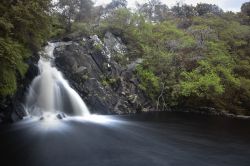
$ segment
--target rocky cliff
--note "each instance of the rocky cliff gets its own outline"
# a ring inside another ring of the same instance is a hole
[[[103,40],[99,39],[97,35],[87,37],[67,38],[67,40],[71,40],[72,44],[56,47],[54,52],[55,58],[55,64],[64,74],[64,75],[74,89],[77,90],[80,95],[84,100],[92,113],[109,114],[118,113],[116,114],[133,113],[151,108],[148,103],[148,100],[139,88],[139,81],[136,76],[135,71],[137,64],[141,63],[142,59],[138,59],[127,64],[122,64],[116,59],[126,59],[126,52],[127,54],[126,46],[122,43],[121,39],[108,32],[107,32]]]

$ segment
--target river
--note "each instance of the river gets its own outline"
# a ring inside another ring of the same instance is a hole
[[[0,154],[1,165],[50,166],[89,166],[93,165],[110,166],[193,166],[250,166],[250,121],[242,119],[232,119],[223,117],[207,116],[188,113],[181,113],[155,112],[143,114],[120,116],[100,116],[96,115],[91,118],[66,118],[62,120],[43,121],[34,119],[29,119],[13,124],[0,125]]]

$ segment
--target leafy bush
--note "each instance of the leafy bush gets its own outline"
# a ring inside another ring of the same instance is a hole
[[[77,33],[84,36],[88,36],[92,35],[93,31],[92,33],[92,29],[88,23],[80,22],[74,22],[72,25],[72,32]]]
[[[158,95],[160,89],[160,85],[159,80],[160,80],[152,71],[145,69],[144,69],[140,66],[138,66],[137,69],[137,74],[138,74],[140,79],[140,83],[139,87],[150,97],[154,100],[157,96],[157,93]]]

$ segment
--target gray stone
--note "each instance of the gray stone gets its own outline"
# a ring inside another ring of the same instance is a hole
[[[121,39],[122,38],[116,37],[112,34],[113,33],[108,32],[106,34],[105,32],[104,43],[104,44],[111,53],[113,54],[117,53],[122,54],[124,55],[127,51],[127,48],[123,43]]]
[[[56,115],[56,118],[61,120],[62,119],[64,118],[63,115],[59,113],[59,114]]]
[[[80,66],[80,67],[76,69],[76,73],[84,73],[85,70],[86,72],[87,68],[84,66]]]
[[[39,118],[39,120],[43,121],[45,119],[43,115],[42,117]]]

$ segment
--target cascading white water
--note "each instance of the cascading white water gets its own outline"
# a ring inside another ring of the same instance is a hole
[[[90,114],[88,109],[84,102],[75,90],[72,89],[68,83],[63,77],[60,71],[57,70],[56,67],[53,67],[52,64],[54,57],[53,53],[54,49],[57,45],[64,45],[68,43],[49,43],[45,48],[44,52],[44,56],[41,56],[38,63],[39,71],[39,75],[33,80],[27,95],[26,102],[26,108],[28,112],[32,115],[40,115],[44,113],[50,113],[63,112],[69,115],[81,115],[86,116]]]

